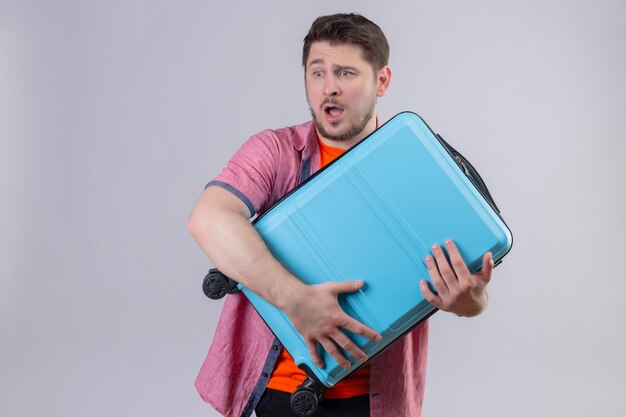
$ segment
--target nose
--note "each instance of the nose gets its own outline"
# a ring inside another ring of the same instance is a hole
[[[324,84],[324,89],[323,91],[324,95],[329,96],[338,96],[340,91],[338,86],[334,77],[326,77]]]

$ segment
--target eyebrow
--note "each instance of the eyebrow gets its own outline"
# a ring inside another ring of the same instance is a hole
[[[357,68],[349,66],[335,66],[335,69],[339,71],[345,70],[349,70],[356,73],[360,71]]]
[[[323,64],[324,62],[324,60],[322,59],[316,59],[312,61],[311,61],[308,66],[310,67],[316,64]]]
[[[354,67],[348,66],[344,66],[333,64],[333,69],[337,71],[346,70],[350,70],[354,72],[358,72],[358,69]],[[322,59],[314,59],[308,66],[309,68],[314,65],[319,64],[323,64],[326,62]]]

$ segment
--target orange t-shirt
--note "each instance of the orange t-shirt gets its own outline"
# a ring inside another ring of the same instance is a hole
[[[299,385],[306,379],[306,373],[296,366],[294,361],[287,351],[283,348],[278,358],[273,372],[267,386],[268,388],[290,393],[294,392]],[[326,398],[348,398],[361,395],[365,395],[369,393],[369,365],[364,365],[352,374],[331,388],[326,390],[325,395]],[[345,150],[328,146],[324,144],[321,140],[318,140],[320,148],[320,168],[323,167],[345,152]]]

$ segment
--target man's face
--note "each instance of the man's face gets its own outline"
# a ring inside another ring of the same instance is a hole
[[[340,142],[357,142],[377,128],[374,114],[377,97],[385,94],[389,84],[390,72],[387,66],[375,73],[370,63],[363,59],[360,47],[344,43],[333,45],[325,41],[312,43],[305,70],[305,83],[307,99],[319,134],[323,138]]]

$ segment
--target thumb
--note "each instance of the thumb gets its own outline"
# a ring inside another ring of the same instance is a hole
[[[484,254],[482,262],[482,269],[476,274],[485,285],[489,283],[494,265],[493,257],[491,251]]]
[[[347,293],[351,293],[357,291],[363,287],[363,280],[351,280],[349,281],[337,282],[331,283],[331,290],[336,294]]]

